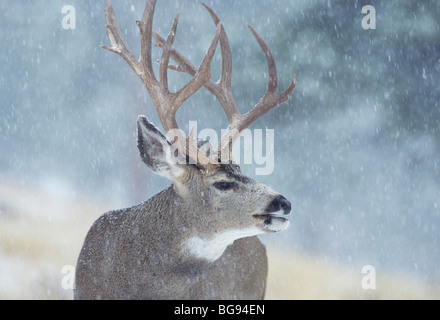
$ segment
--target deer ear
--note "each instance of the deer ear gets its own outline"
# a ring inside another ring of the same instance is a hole
[[[177,164],[167,161],[167,153],[171,145],[162,133],[145,116],[141,115],[137,118],[138,132],[138,147],[142,161],[151,169],[155,172],[172,180],[181,175],[183,169]]]

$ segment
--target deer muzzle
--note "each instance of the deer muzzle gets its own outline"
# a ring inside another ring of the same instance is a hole
[[[271,201],[263,214],[257,214],[252,217],[256,218],[259,222],[260,226],[267,232],[277,232],[285,230],[289,224],[289,220],[285,217],[290,214],[291,210],[291,203],[285,197],[280,195]]]

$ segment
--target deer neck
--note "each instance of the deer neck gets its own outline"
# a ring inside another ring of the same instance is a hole
[[[213,262],[220,258],[228,246],[232,244],[237,239],[256,235],[262,232],[257,227],[250,227],[245,229],[231,229],[220,232],[210,237],[193,236],[184,242],[183,249],[187,256],[207,262]]]
[[[256,227],[252,227],[221,230],[217,225],[210,233],[209,229],[214,227],[204,219],[203,215],[212,215],[209,201],[204,197],[202,192],[196,191],[201,196],[196,198],[193,197],[189,200],[181,196],[176,190],[176,186],[172,185],[158,194],[148,201],[148,210],[153,216],[149,215],[148,219],[158,219],[159,224],[169,225],[154,237],[157,239],[163,239],[154,243],[164,244],[168,244],[159,250],[162,252],[167,252],[169,256],[180,257],[176,260],[172,259],[182,265],[203,265],[216,261],[224,252],[228,246],[232,244],[237,239],[256,235],[262,232]],[[172,230],[172,235],[166,230]]]

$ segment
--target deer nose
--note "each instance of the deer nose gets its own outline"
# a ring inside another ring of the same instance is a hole
[[[291,203],[285,197],[280,195],[273,200],[272,201],[269,205],[266,210],[269,212],[276,212],[282,210],[284,211],[284,214],[289,214],[291,210]]]

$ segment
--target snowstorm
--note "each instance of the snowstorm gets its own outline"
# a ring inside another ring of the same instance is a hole
[[[214,0],[205,2],[217,13],[228,35],[232,54],[232,89],[239,111],[244,114],[252,109],[266,93],[269,76],[265,56],[246,24],[252,26],[269,46],[277,66],[278,94],[286,91],[295,75],[296,86],[288,101],[280,104],[250,126],[251,147],[241,146],[237,158],[242,158],[241,170],[247,176],[276,190],[291,202],[290,225],[285,231],[258,236],[267,248],[269,271],[265,299],[440,299],[440,1],[375,1],[280,0],[274,1]],[[86,234],[93,222],[106,211],[134,206],[150,198],[170,185],[169,181],[148,169],[142,161],[136,144],[138,115],[145,115],[163,132],[160,121],[145,86],[122,58],[99,47],[109,45],[104,14],[107,1],[35,1],[0,1],[0,212],[0,299],[73,299],[73,272]],[[167,36],[176,13],[180,14],[174,46],[196,66],[201,63],[216,31],[215,24],[199,0],[157,0],[153,29],[163,37]],[[218,101],[208,90],[202,88],[183,104],[176,114],[177,123],[187,134],[195,124],[199,132],[206,128],[219,134],[228,126],[228,120]],[[146,0],[114,0],[113,5],[122,35],[135,54],[140,55],[140,32],[135,20],[141,19]],[[190,80],[189,75],[169,69],[169,91],[176,92]],[[218,47],[211,63],[212,82],[220,78],[222,58]],[[153,46],[154,71],[159,74],[160,48]]]

